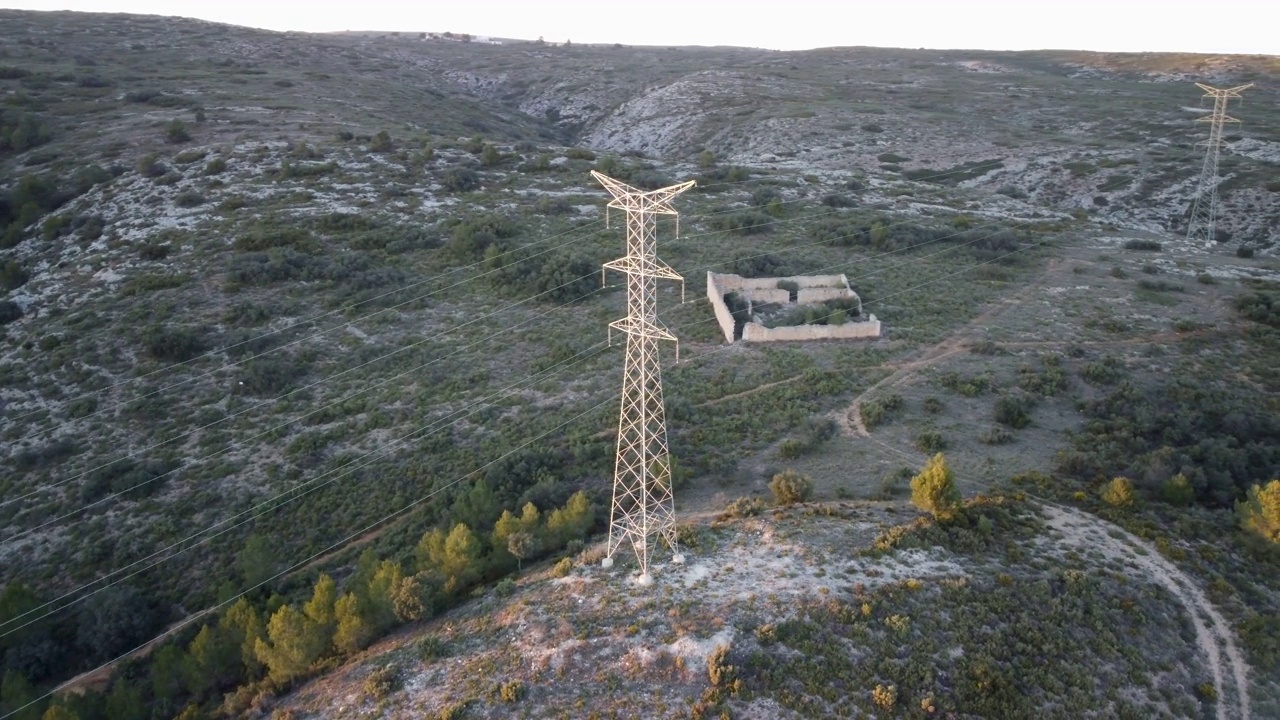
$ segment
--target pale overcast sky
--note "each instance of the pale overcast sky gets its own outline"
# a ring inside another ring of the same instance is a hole
[[[0,0],[0,7],[180,15],[267,29],[319,32],[350,30],[444,31],[481,35],[560,41],[657,45],[734,45],[788,50],[850,45],[1014,50],[1023,49],[1062,49],[1280,54],[1280,0],[969,0],[771,0],[655,0],[636,2],[589,0],[439,0],[396,2],[388,0],[311,0],[303,3],[284,0],[33,0],[15,2]]]

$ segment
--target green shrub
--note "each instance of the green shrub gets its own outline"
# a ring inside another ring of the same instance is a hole
[[[184,274],[167,275],[163,274],[140,274],[132,277],[121,285],[120,292],[123,296],[130,296],[154,292],[161,290],[180,287],[188,282],[190,277]]]
[[[0,289],[6,291],[10,291],[22,286],[28,281],[29,275],[16,260],[9,258],[0,263]]]
[[[766,507],[763,499],[757,496],[748,496],[735,499],[729,503],[722,516],[726,518],[741,518],[752,517],[760,514]]]
[[[497,597],[504,598],[510,597],[515,592],[515,583],[512,578],[506,577],[499,581],[494,587],[494,592]]]
[[[1143,251],[1155,251],[1157,252],[1162,250],[1162,244],[1157,241],[1145,239],[1135,239],[1128,240],[1123,244],[1123,248],[1128,250]]]
[[[770,489],[777,504],[786,505],[807,501],[812,491],[812,481],[806,476],[792,470],[787,470],[774,475],[769,484]]]
[[[204,168],[203,173],[206,176],[211,176],[220,174],[226,170],[227,164],[224,158],[220,157],[216,157],[209,161]]]
[[[1161,497],[1168,504],[1180,507],[1190,506],[1195,501],[1195,492],[1188,478],[1180,472],[1166,480],[1161,487]]]
[[[381,130],[373,138],[370,145],[370,151],[380,153],[391,152],[394,148],[394,143],[387,130]]]
[[[248,360],[242,367],[237,387],[244,392],[255,395],[278,395],[292,386],[299,380],[303,369],[290,360],[274,357],[261,357]]]
[[[22,309],[17,303],[3,299],[0,303],[0,326],[6,325],[20,319],[23,315]]]
[[[510,704],[518,702],[523,696],[525,691],[524,684],[518,680],[515,680],[502,684],[499,689],[499,696],[503,702]]]
[[[141,157],[136,166],[137,172],[145,177],[152,178],[158,178],[164,175],[168,172],[167,166],[160,162],[155,154],[147,154]]]
[[[430,661],[446,657],[448,656],[448,648],[445,642],[435,635],[428,635],[419,640],[416,645],[417,654],[420,659],[424,661]]]
[[[1122,367],[1119,359],[1109,356],[1099,361],[1086,364],[1081,371],[1081,377],[1092,384],[1101,385],[1115,384],[1122,376]]]
[[[198,191],[194,189],[187,189],[175,196],[174,203],[177,207],[184,208],[193,208],[205,204],[206,198]]]
[[[380,701],[384,699],[400,687],[401,681],[394,667],[390,665],[386,665],[373,669],[366,678],[364,684],[365,693],[375,700]]]
[[[1245,293],[1237,297],[1234,303],[1235,308],[1239,314],[1250,320],[1268,325],[1275,328],[1280,328],[1280,298],[1273,292],[1259,290]]]
[[[946,449],[948,444],[940,432],[936,431],[924,431],[917,435],[915,442],[915,446],[921,451],[927,453],[936,453]]]
[[[175,144],[189,141],[191,137],[184,124],[181,120],[175,119],[166,125],[165,137],[168,142]]]
[[[173,159],[175,163],[184,165],[196,162],[206,157],[207,151],[199,149],[188,149],[176,154]]]
[[[883,397],[862,402],[859,406],[859,413],[865,427],[869,429],[876,427],[888,421],[892,413],[903,406],[903,399],[900,394],[894,393]]]
[[[1137,284],[1140,289],[1156,292],[1164,292],[1168,291],[1177,292],[1184,292],[1184,288],[1181,284],[1158,280],[1144,278],[1139,280]]]
[[[787,438],[780,444],[778,452],[779,457],[783,459],[795,459],[801,456],[805,450],[805,445],[800,440],[792,438]]]
[[[573,570],[573,563],[571,559],[566,557],[559,560],[552,569],[552,575],[555,577],[565,577]]]
[[[997,423],[1016,429],[1026,428],[1030,423],[1029,411],[1033,406],[1033,402],[1030,396],[1007,394],[997,399],[994,408],[994,418]]]
[[[441,183],[445,189],[454,192],[467,192],[476,190],[481,187],[481,178],[477,172],[469,168],[460,167],[458,168],[451,168],[444,173],[441,179]]]
[[[147,353],[156,359],[172,362],[186,361],[199,355],[207,349],[207,345],[199,333],[187,328],[157,325],[148,328],[142,332],[143,345]]]
[[[991,379],[985,375],[966,377],[954,372],[948,372],[939,376],[938,381],[941,386],[965,397],[975,397],[991,390]]]
[[[171,250],[170,244],[162,244],[152,241],[144,244],[139,248],[139,258],[145,261],[158,261],[167,258]]]
[[[978,441],[984,444],[991,445],[1002,445],[1014,442],[1015,437],[1013,433],[1004,428],[996,426],[989,428],[978,436]]]

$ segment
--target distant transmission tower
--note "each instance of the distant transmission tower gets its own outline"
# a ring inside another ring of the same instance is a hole
[[[674,554],[673,562],[683,562],[677,544],[669,454],[657,340],[677,340],[657,321],[655,283],[660,277],[684,282],[682,277],[656,258],[656,218],[658,214],[679,215],[669,202],[696,184],[690,181],[648,192],[636,189],[593,170],[591,174],[614,196],[608,207],[622,209],[627,215],[627,255],[603,266],[627,274],[627,317],[609,324],[627,335],[607,557],[601,565],[611,568],[614,554],[623,543],[629,541],[640,564],[640,584],[650,584],[649,563],[654,544],[664,539]]]
[[[1252,87],[1252,83],[1227,89],[1220,89],[1197,83],[1205,92],[1204,97],[1213,97],[1214,107],[1211,116],[1198,118],[1197,122],[1210,122],[1211,126],[1206,153],[1188,224],[1187,240],[1193,242],[1202,240],[1211,247],[1215,239],[1215,227],[1218,211],[1218,180],[1219,160],[1224,124],[1241,122],[1225,114],[1230,98],[1240,98],[1242,91]]]

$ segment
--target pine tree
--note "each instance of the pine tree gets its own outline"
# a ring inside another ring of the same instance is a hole
[[[243,548],[237,557],[236,563],[243,579],[245,589],[256,587],[270,578],[275,574],[277,565],[277,555],[264,536],[255,534],[248,537]]]
[[[41,717],[41,720],[79,720],[79,715],[61,704],[56,704],[50,706]]]
[[[334,619],[334,607],[337,597],[336,584],[328,574],[321,574],[314,587],[312,598],[304,605],[303,610],[306,615],[310,619],[328,635],[332,630]]]
[[[459,522],[465,523],[472,527],[483,527],[489,525],[499,514],[500,505],[490,486],[487,481],[481,480],[473,485],[468,492],[459,496],[452,505],[452,517]]]
[[[554,510],[549,517],[547,523],[547,533],[558,545],[562,545],[572,540],[584,538],[594,523],[595,517],[595,510],[584,492],[580,491],[570,497],[562,508]]]
[[[455,586],[459,588],[470,585],[480,574],[480,556],[484,548],[465,523],[457,523],[446,539],[443,556],[439,567],[442,575],[452,580]]]
[[[37,694],[25,676],[15,668],[10,668],[4,672],[3,679],[0,683],[0,709],[7,713],[14,713],[12,720],[34,720],[40,717],[40,711],[38,703],[25,707],[37,698]]]
[[[117,678],[113,684],[112,689],[106,700],[106,716],[112,720],[148,720],[150,714],[143,698],[142,690],[124,678]]]
[[[355,593],[349,592],[338,599],[335,605],[335,619],[336,623],[333,641],[335,648],[342,653],[353,653],[363,648],[373,636],[373,632],[365,618],[361,606],[361,601]]]
[[[484,547],[465,523],[458,523],[447,536],[438,528],[427,534],[418,545],[419,568],[423,570],[436,570],[446,579],[451,590],[456,590],[471,584],[480,574],[480,557]]]
[[[178,700],[185,690],[186,658],[181,648],[172,644],[165,644],[153,654],[150,671],[150,677],[153,702],[166,717],[171,716],[176,712]]]
[[[540,531],[541,515],[538,509],[532,502],[528,502],[523,506],[519,522],[521,530],[535,534]]]
[[[911,481],[912,499],[913,504],[922,511],[929,512],[938,520],[946,520],[955,516],[961,500],[961,495],[955,484],[953,476],[942,453],[937,453]]]
[[[1101,498],[1110,505],[1121,508],[1131,506],[1135,500],[1134,490],[1131,482],[1128,478],[1116,477],[1102,487],[1100,491]]]
[[[187,647],[186,667],[187,687],[197,696],[232,685],[241,679],[243,671],[240,646],[232,640],[229,631],[215,625],[205,625]]]
[[[261,662],[267,667],[269,676],[275,682],[286,683],[306,673],[327,648],[329,643],[321,629],[308,616],[287,604],[280,607],[272,616],[267,626],[268,642],[258,638],[255,644],[255,652]]]
[[[521,532],[520,520],[508,510],[504,510],[501,516],[495,523],[491,538],[491,545],[493,552],[491,559],[495,567],[505,571],[509,570],[511,564],[516,560],[508,549],[510,537],[515,534]]]
[[[362,553],[358,560],[355,573],[349,581],[347,586],[351,588],[366,586],[372,578],[378,567],[380,561],[376,554],[372,548],[366,548]]]
[[[256,654],[256,643],[265,636],[265,628],[257,611],[247,599],[242,598],[229,608],[220,620],[219,628],[225,632],[231,645],[239,649],[242,664],[250,677],[256,677],[263,667]]]
[[[375,633],[380,633],[393,626],[396,620],[394,597],[403,577],[403,571],[399,563],[389,560],[381,562],[366,588],[367,612],[366,616]]]
[[[416,547],[415,551],[419,572],[433,569],[440,570],[439,564],[444,555],[444,547],[447,536],[443,529],[437,527],[424,534]]]
[[[1248,490],[1246,499],[1238,503],[1236,509],[1242,526],[1246,531],[1254,533],[1271,542],[1280,543],[1280,480],[1272,480],[1265,487],[1254,485]]]
[[[1161,492],[1162,498],[1169,504],[1183,507],[1191,505],[1195,499],[1195,492],[1189,480],[1185,474],[1180,473],[1171,477],[1163,483]]]

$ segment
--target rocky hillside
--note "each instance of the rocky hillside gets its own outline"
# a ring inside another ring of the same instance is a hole
[[[478,43],[424,33],[315,35],[267,32],[176,18],[0,11],[0,716],[75,677],[62,701],[77,717],[332,716],[817,716],[895,713],[907,717],[1263,717],[1280,712],[1280,604],[1274,553],[1236,513],[1280,468],[1280,329],[1280,108],[1276,57],[841,49],[809,51]],[[604,330],[625,304],[617,279],[599,272],[624,242],[591,169],[645,188],[696,178],[676,223],[660,222],[660,253],[689,287],[662,286],[660,316],[680,339],[680,364],[663,368],[682,535],[692,543],[690,565],[664,568],[649,592],[595,562],[609,496],[620,356]],[[874,343],[726,345],[704,296],[707,270],[759,277],[842,272],[886,330]],[[1200,167],[1203,111],[1193,82],[1254,83],[1223,151],[1219,244],[1188,246],[1181,223]],[[908,501],[907,480],[943,451],[970,506],[957,520],[929,521]],[[812,502],[787,508],[766,500],[768,480],[787,468],[813,479]],[[519,561],[498,532],[508,510],[542,533]],[[312,654],[284,668],[288,623],[324,631]],[[349,624],[341,642],[323,601],[301,611],[308,592],[341,594]],[[445,557],[446,533],[467,562]]]

